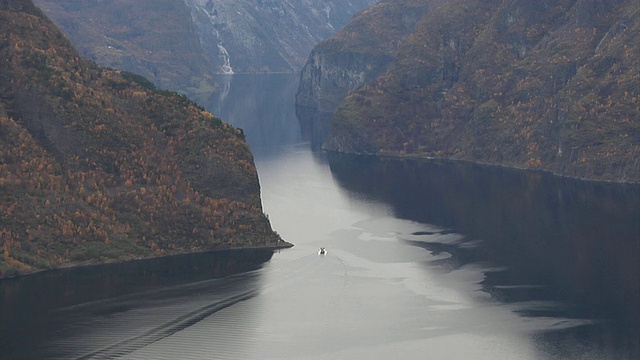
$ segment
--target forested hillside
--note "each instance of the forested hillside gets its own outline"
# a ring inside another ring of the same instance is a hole
[[[395,61],[402,43],[413,31],[417,22],[434,5],[420,0],[383,0],[359,13],[339,32],[314,47],[302,71],[300,85],[296,98],[296,113],[300,121],[302,136],[307,140],[311,141],[312,147],[318,149],[328,134],[329,124],[335,110],[350,91],[374,80],[385,73]]]
[[[0,5],[0,152],[0,277],[74,264],[93,263],[231,247],[287,245],[273,231],[261,208],[259,183],[252,156],[242,133],[178,94],[156,89],[151,82],[134,74],[102,68],[80,57],[60,31],[28,0],[5,0]]]
[[[517,0],[488,1],[474,0],[439,1],[421,0],[422,5],[431,5],[409,36],[403,39],[392,66],[387,72],[346,97],[333,117],[324,148],[349,152],[451,158],[549,171],[574,177],[620,181],[640,182],[640,36],[640,10],[637,0],[559,0],[540,2]],[[359,30],[360,35],[375,34],[370,23]],[[378,31],[385,31],[386,26],[378,26]]]

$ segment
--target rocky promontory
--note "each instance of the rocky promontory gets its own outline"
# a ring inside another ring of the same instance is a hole
[[[29,0],[4,0],[0,7],[0,166],[0,277],[59,267],[110,262],[175,254],[242,247],[274,247],[289,246],[273,230],[261,206],[259,183],[252,156],[242,131],[226,124],[180,94],[158,89],[147,79],[131,73],[101,67],[81,57],[55,25]]]

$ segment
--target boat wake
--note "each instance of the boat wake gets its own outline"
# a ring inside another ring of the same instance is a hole
[[[168,337],[197,323],[219,311],[243,301],[253,298],[258,292],[253,290],[232,296],[200,308],[184,315],[178,317],[173,320],[156,327],[144,333],[110,345],[99,350],[81,356],[77,359],[110,359],[125,356],[158,341]]]

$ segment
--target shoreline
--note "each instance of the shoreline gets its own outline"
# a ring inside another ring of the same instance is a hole
[[[367,153],[347,152],[335,150],[331,150],[322,148],[322,151],[329,153],[363,156],[393,159],[404,159],[428,161],[430,160],[441,161],[461,162],[471,164],[492,167],[498,167],[523,171],[538,172],[549,174],[555,177],[580,181],[596,183],[602,183],[618,185],[640,185],[640,180],[636,181],[621,181],[592,178],[585,178],[562,174],[552,170],[541,168],[528,168],[515,165],[511,165],[496,163],[484,162],[476,160],[453,158],[429,156],[428,155],[410,154],[403,155],[397,154],[375,154]]]
[[[225,252],[234,252],[238,253],[246,251],[255,251],[274,252],[293,247],[294,245],[283,240],[282,245],[266,246],[236,247],[223,247],[207,250],[188,252],[182,252],[145,257],[114,259],[110,259],[106,261],[100,261],[84,263],[68,264],[58,267],[46,269],[40,269],[30,272],[24,272],[8,276],[0,276],[0,282],[6,280],[18,280],[48,273],[80,270],[83,269],[96,269],[103,267],[122,265],[133,265],[137,263],[141,263],[147,261],[160,261],[172,259],[176,259],[180,257],[194,256],[219,255]]]

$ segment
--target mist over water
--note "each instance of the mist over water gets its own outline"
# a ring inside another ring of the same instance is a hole
[[[243,129],[254,156],[259,157],[282,154],[283,146],[300,142],[301,136],[294,105],[296,92],[298,87],[298,74],[273,74],[265,75],[243,74],[234,75],[218,75],[215,80],[219,87],[217,92],[196,94],[189,96],[204,106],[215,115],[237,127]]]
[[[307,144],[300,143],[299,125],[292,112],[298,75],[236,75],[224,78],[223,92],[209,96],[201,94],[203,105],[222,118],[243,129],[256,158],[264,208],[277,232],[296,247],[271,254],[199,261],[187,258],[167,268],[181,269],[164,278],[154,265],[137,281],[121,266],[97,274],[91,281],[102,285],[93,287],[73,277],[58,279],[57,285],[43,288],[0,281],[0,331],[8,319],[19,329],[20,317],[39,309],[21,332],[1,331],[2,358],[257,359],[631,359],[639,358],[640,250],[640,187],[580,182],[544,174],[454,162],[405,160],[312,152]],[[22,300],[34,297],[73,299],[45,307]],[[244,264],[228,274],[217,274],[203,264]],[[327,255],[318,255],[318,248],[327,247]],[[32,331],[42,323],[44,331]]]

